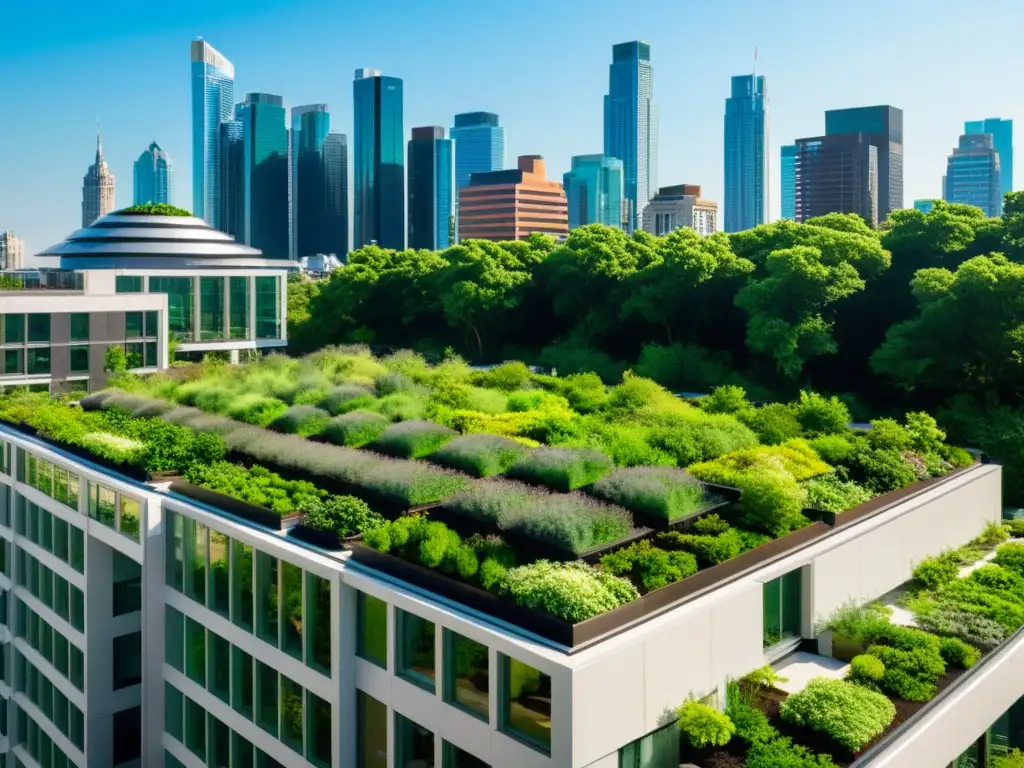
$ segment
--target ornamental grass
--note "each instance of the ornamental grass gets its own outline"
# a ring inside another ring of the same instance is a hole
[[[506,472],[527,450],[525,446],[513,440],[496,435],[478,434],[472,434],[456,437],[428,457],[431,462],[465,472],[475,477],[488,477]]]
[[[458,434],[453,429],[432,422],[414,420],[393,424],[383,431],[370,447],[374,450],[390,456],[413,459],[424,457],[436,451]]]
[[[714,499],[708,497],[702,485],[685,470],[667,467],[631,467],[617,470],[597,481],[590,490],[592,494],[608,502],[620,505],[629,509],[667,520],[673,520],[693,513],[709,505]]]
[[[555,448],[542,446],[522,457],[507,473],[509,477],[520,479],[565,492],[574,490],[592,484],[613,469],[613,463],[608,457],[596,450],[577,448]]]

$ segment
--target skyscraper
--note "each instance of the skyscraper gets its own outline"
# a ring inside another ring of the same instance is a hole
[[[469,185],[471,174],[500,170],[504,168],[505,135],[503,127],[499,125],[499,115],[487,112],[474,112],[455,115],[454,124],[450,131],[450,138],[456,142],[455,180],[458,188]]]
[[[242,193],[241,206],[245,243],[263,251],[265,257],[287,259],[290,253],[288,231],[288,175],[286,113],[281,96],[261,93],[250,93],[238,108],[237,114],[242,124],[243,151],[242,166]]]
[[[1001,178],[1000,156],[995,148],[993,135],[989,133],[965,134],[960,137],[958,146],[948,158],[943,194],[944,199],[948,202],[975,206],[982,209],[986,216],[993,217],[1002,215]]]
[[[883,223],[891,212],[903,208],[903,111],[888,105],[873,106],[825,111],[825,136],[834,136],[850,134],[865,134],[869,142],[877,148],[878,166],[878,222]]]
[[[133,204],[158,203],[170,204],[171,200],[171,162],[167,155],[154,140],[134,164],[134,187]]]
[[[110,172],[106,162],[103,157],[100,133],[97,126],[97,144],[94,164],[90,166],[83,180],[82,217],[82,227],[88,227],[98,218],[112,211],[115,206],[115,178]]]
[[[988,118],[978,121],[965,122],[964,135],[988,133],[992,134],[995,150],[999,154],[1000,168],[1000,199],[1013,190],[1013,123],[1011,119],[993,118]]]
[[[609,68],[609,91],[604,100],[604,155],[620,159],[623,165],[623,195],[629,202],[629,231],[640,227],[640,216],[657,187],[658,153],[658,109],[653,99],[653,74],[650,45],[642,40],[613,45],[613,61]]]
[[[0,233],[0,269],[7,270],[17,270],[25,268],[24,241],[17,237],[14,232],[10,230]]]
[[[349,216],[348,179],[349,173],[348,144],[346,135],[339,132],[332,132],[327,135],[324,144],[324,161],[326,181],[328,230],[331,234],[332,244],[325,253],[333,253],[344,263],[349,250]]]
[[[801,222],[831,213],[854,213],[860,215],[870,227],[877,227],[879,223],[880,195],[880,152],[867,133],[844,133],[797,140],[794,167],[794,219]]]
[[[781,150],[780,181],[781,204],[780,211],[780,219],[795,220],[795,172],[796,144],[793,145],[782,145]]]
[[[328,217],[328,199],[325,157],[325,143],[330,131],[330,115],[325,104],[315,104],[292,108],[291,139],[292,163],[291,188],[291,213],[294,242],[294,258],[319,254],[336,253],[331,248],[337,247],[338,240],[337,236],[332,237]]]
[[[408,248],[439,250],[454,245],[455,238],[450,236],[454,225],[456,189],[455,175],[456,147],[454,140],[445,137],[445,128],[438,126],[412,128],[412,137],[408,144]]]
[[[623,198],[623,162],[619,159],[597,154],[575,156],[571,157],[571,170],[563,175],[563,185],[568,204],[568,225],[570,230],[583,225],[594,223],[617,227],[621,226]]]
[[[731,77],[731,96],[727,98],[724,122],[724,231],[728,233],[746,230],[767,222],[769,205],[769,167],[768,152],[769,130],[769,103],[767,98],[765,77],[751,74]]]
[[[541,233],[564,239],[568,232],[566,197],[561,184],[547,179],[543,158],[537,155],[519,156],[516,169],[474,174],[469,185],[460,190],[459,240],[484,239],[494,241],[526,239],[531,233]]]
[[[232,63],[201,38],[191,42],[192,143],[193,214],[219,229],[223,229],[220,222],[221,206],[221,161],[220,124],[232,118],[234,103],[234,69]]]
[[[354,222],[353,247],[359,248],[374,241],[383,248],[404,249],[406,236],[403,100],[403,81],[398,78],[381,76],[379,70],[358,69],[353,84],[354,106]]]
[[[232,236],[239,242],[245,242],[245,231],[242,207],[244,172],[244,154],[243,125],[241,119],[234,119],[219,124],[219,187],[220,191],[219,212],[220,230]]]

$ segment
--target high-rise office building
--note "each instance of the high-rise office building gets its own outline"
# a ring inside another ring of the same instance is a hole
[[[240,242],[245,242],[245,230],[242,203],[243,199],[244,161],[243,123],[239,118],[221,123],[219,131],[219,187],[220,191],[219,208],[220,230],[230,235]]]
[[[262,251],[265,257],[286,259],[290,254],[288,232],[288,142],[286,124],[286,113],[281,96],[261,93],[250,93],[238,108],[237,117],[241,121],[243,146],[241,212],[245,243]]]
[[[499,125],[499,115],[482,111],[455,115],[454,124],[449,133],[450,138],[456,142],[455,180],[458,188],[468,185],[472,174],[504,169],[505,137],[504,128]]]
[[[100,133],[97,126],[97,139],[96,152],[94,164],[89,167],[83,179],[82,216],[82,227],[88,227],[98,218],[112,211],[115,205],[115,179],[103,157]]]
[[[1009,119],[995,118],[988,118],[978,121],[969,121],[965,123],[964,135],[988,133],[992,135],[995,149],[999,156],[1000,166],[1000,199],[1013,190],[1013,121]]]
[[[726,100],[724,124],[724,230],[729,233],[750,229],[768,221],[769,199],[769,165],[768,152],[769,130],[769,103],[766,91],[766,78],[752,74],[731,77],[731,95]]]
[[[171,200],[171,162],[167,155],[154,140],[134,164],[134,179],[133,200],[134,204],[157,203],[169,204]]]
[[[930,199],[918,199],[913,201],[913,209],[926,214],[931,212],[934,207],[934,199],[928,198]],[[945,182],[945,177],[943,177],[943,185]]]
[[[848,133],[837,135],[797,139],[794,167],[794,219],[801,222],[831,213],[854,213],[860,215],[870,227],[877,227],[879,222],[879,176],[879,151],[867,134]]]
[[[356,249],[375,241],[381,247],[402,250],[405,246],[406,225],[405,216],[405,190],[403,98],[403,81],[398,78],[382,76],[378,70],[358,69],[353,83],[354,105],[354,222],[353,245]]]
[[[291,147],[292,159],[291,194],[291,210],[295,258],[332,253],[342,259],[347,252],[347,227],[347,214],[341,222],[331,211],[330,194],[328,190],[327,141],[330,131],[330,115],[325,104],[316,104],[292,108]],[[344,224],[344,237],[336,228]]]
[[[624,182],[623,177],[623,162],[619,159],[597,154],[572,156],[571,170],[563,175],[563,185],[568,204],[568,224],[570,230],[583,225],[595,223],[617,227],[621,226]]]
[[[786,220],[795,220],[795,170],[796,144],[792,145],[782,145],[781,150],[780,181],[780,193],[781,197],[780,218]]]
[[[234,107],[234,68],[232,63],[202,39],[196,39],[191,45],[192,145],[193,215],[205,220],[212,226],[221,229],[221,159],[220,124],[232,118]]]
[[[944,201],[979,207],[989,218],[1002,215],[1001,178],[1000,156],[995,148],[993,135],[989,133],[961,135],[959,143],[947,160],[947,170],[944,179]]]
[[[326,182],[328,230],[331,234],[333,243],[325,253],[334,253],[344,264],[349,250],[349,203],[348,188],[349,168],[347,135],[332,131],[327,135],[324,145],[324,161]]]
[[[835,136],[849,134],[865,134],[869,143],[877,147],[878,167],[878,222],[883,223],[891,212],[903,208],[903,110],[887,105],[833,110],[825,112],[825,136]]]
[[[455,244],[454,234],[456,189],[455,168],[457,153],[455,142],[449,138],[445,138],[445,128],[438,126],[412,128],[412,138],[408,143],[408,248],[440,250]]]
[[[717,230],[717,203],[701,198],[701,189],[699,185],[680,184],[661,188],[651,200],[644,212],[643,223],[645,232],[659,236],[665,236],[682,227],[690,228],[703,236],[714,234]]]
[[[7,270],[19,270],[25,268],[24,241],[17,237],[13,231],[8,230],[4,232],[0,233],[0,269]]]
[[[640,228],[640,217],[657,185],[658,157],[658,115],[657,106],[653,99],[653,71],[650,45],[642,40],[613,45],[613,61],[609,68],[609,92],[604,98],[604,155],[620,159],[623,165],[623,195],[629,202],[629,230]]]
[[[482,239],[496,241],[525,239],[532,233],[548,234],[562,239],[568,234],[568,215],[566,198],[561,184],[547,179],[543,159],[539,156],[519,156],[517,169],[474,174],[469,185],[459,191],[460,209],[458,224],[459,240]]]

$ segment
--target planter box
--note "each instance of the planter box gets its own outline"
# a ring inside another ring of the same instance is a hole
[[[348,543],[357,541],[361,539],[362,533],[346,537],[339,537],[337,533],[330,531],[325,531],[305,525],[300,518],[299,522],[289,529],[289,537],[326,550],[337,551],[343,550]]]
[[[256,524],[275,530],[287,530],[296,524],[300,516],[295,514],[284,517],[264,507],[248,503],[224,494],[191,484],[181,479],[177,479],[171,482],[170,491],[208,505],[216,507],[226,512]]]
[[[856,656],[862,654],[866,651],[865,645],[861,642],[848,637],[838,635],[833,632],[831,634],[831,656],[836,659],[847,662],[849,662]]]

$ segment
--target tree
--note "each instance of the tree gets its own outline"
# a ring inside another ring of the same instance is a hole
[[[123,346],[115,344],[108,347],[104,355],[104,371],[114,374],[118,374],[126,372],[128,368],[128,360]]]

